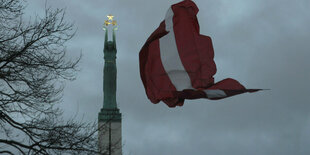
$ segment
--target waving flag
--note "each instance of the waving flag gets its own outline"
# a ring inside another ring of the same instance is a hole
[[[185,0],[170,7],[167,12],[164,21],[162,21],[157,29],[153,32],[144,45],[139,53],[140,65],[140,75],[146,91],[146,93],[151,102],[156,103],[162,101],[170,107],[181,106],[183,105],[185,99],[191,99],[206,98],[214,100],[224,98],[238,94],[248,92],[254,92],[261,89],[247,89],[234,79],[228,78],[214,84],[214,80],[213,76],[216,72],[216,66],[214,60],[214,53],[211,39],[210,37],[199,34],[199,26],[196,14],[198,13],[198,9],[194,2],[189,0]]]

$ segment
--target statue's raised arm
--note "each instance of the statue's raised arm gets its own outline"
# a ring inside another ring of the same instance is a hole
[[[113,26],[112,31],[112,45],[115,50],[116,48],[116,44],[115,31],[118,29],[116,20],[112,19],[114,18],[114,16],[110,14],[111,15],[106,16],[108,17],[108,20],[105,20],[103,27],[104,32],[105,30],[105,48],[107,48],[106,46],[109,45],[108,38],[108,26],[111,25]]]

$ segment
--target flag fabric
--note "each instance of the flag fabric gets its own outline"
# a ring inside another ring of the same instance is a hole
[[[157,103],[162,101],[170,107],[181,106],[183,105],[185,99],[191,99],[206,98],[214,100],[223,98],[247,92],[254,92],[261,89],[247,89],[234,79],[228,78],[214,84],[214,79],[213,77],[216,72],[216,66],[214,60],[214,53],[211,38],[200,34],[198,21],[196,15],[198,12],[198,8],[195,3],[190,0],[185,0],[170,7],[167,12],[165,18],[147,40],[139,53],[140,69],[140,75],[145,88],[146,94],[152,103]]]

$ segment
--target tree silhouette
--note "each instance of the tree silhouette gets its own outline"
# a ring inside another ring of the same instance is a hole
[[[97,123],[89,123],[77,122],[72,119],[66,121],[62,119],[62,110],[53,106],[61,101],[65,81],[74,80],[77,69],[77,65],[81,57],[74,60],[68,60],[66,57],[65,43],[73,37],[75,31],[72,24],[65,21],[64,9],[57,9],[45,8],[45,17],[40,17],[36,16],[34,20],[26,21],[22,17],[25,6],[23,0],[0,0],[0,153],[9,154],[41,154],[45,155],[50,154],[98,154]]]

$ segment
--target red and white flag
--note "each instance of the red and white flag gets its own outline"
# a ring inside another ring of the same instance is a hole
[[[183,105],[185,99],[191,99],[206,98],[214,100],[223,98],[247,92],[254,92],[261,89],[247,89],[234,79],[228,78],[214,84],[214,80],[213,76],[216,72],[216,66],[214,60],[214,53],[211,39],[210,37],[199,34],[199,26],[196,14],[198,13],[198,9],[194,2],[190,0],[186,0],[173,5],[167,11],[165,19],[160,24],[158,28],[153,32],[144,45],[139,53],[140,65],[140,74],[148,97],[154,104],[162,101],[170,107],[181,106]]]

